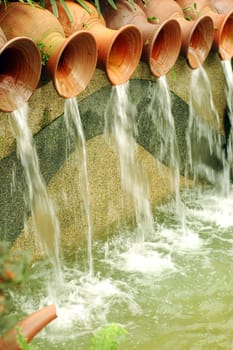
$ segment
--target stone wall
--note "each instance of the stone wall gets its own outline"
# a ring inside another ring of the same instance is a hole
[[[52,82],[42,82],[29,101],[29,125],[33,133],[40,164],[40,169],[48,188],[48,192],[54,203],[60,223],[63,245],[69,247],[75,242],[82,242],[85,235],[87,225],[80,194],[79,174],[80,170],[73,144],[67,152],[65,124],[63,114],[64,100],[56,94]],[[96,70],[94,77],[84,92],[77,98],[86,139],[88,162],[88,176],[90,184],[92,218],[95,237],[112,230],[118,225],[128,221],[132,213],[132,200],[122,191],[119,173],[118,156],[112,147],[107,144],[103,134],[104,128],[104,111],[112,89],[103,71]],[[15,138],[10,125],[11,114],[0,113],[0,178],[1,182],[0,201],[0,237],[15,242],[15,246],[19,246],[36,250],[34,239],[32,220],[28,209],[25,205],[25,194],[27,190],[22,166],[17,158]],[[138,149],[138,162],[143,165],[150,189],[150,198],[152,206],[166,198],[172,189],[169,185],[170,169],[159,161],[159,138],[153,125],[147,115],[147,107],[149,103],[151,89],[156,89],[157,80],[149,73],[147,65],[141,62],[130,82],[130,93],[138,111],[137,115],[138,135],[137,139]],[[185,135],[189,116],[189,90],[191,71],[184,59],[180,57],[172,71],[167,77],[172,94],[173,106],[173,112],[177,134],[181,163],[184,164],[186,157]],[[198,113],[201,118],[224,137],[224,117],[226,102],[224,91],[225,83],[220,61],[217,55],[211,54],[204,66],[210,80],[215,104],[221,119],[220,127],[216,127],[213,117],[206,114],[204,108]],[[181,183],[185,184],[185,179],[181,176]],[[183,164],[180,172],[183,174]]]

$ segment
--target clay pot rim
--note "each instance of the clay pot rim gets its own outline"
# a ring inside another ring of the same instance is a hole
[[[161,77],[162,75],[166,75],[175,64],[176,60],[178,59],[181,49],[182,43],[182,34],[181,27],[178,20],[174,18],[169,18],[160,23],[158,23],[154,24],[149,22],[150,24],[155,26],[158,28],[155,32],[150,42],[149,59],[148,57],[149,65],[150,69],[152,74],[156,77]],[[176,30],[179,31],[179,38],[177,38],[177,42],[179,39],[179,44],[178,46],[179,48],[176,53],[176,58],[174,55],[174,64],[167,68],[169,69],[164,70],[163,74],[158,74],[158,72],[151,67],[151,62],[150,64],[151,59],[153,62],[152,54],[153,48],[158,37],[161,32],[168,24],[172,24],[176,26]]]
[[[56,76],[60,60],[62,56],[64,51],[70,43],[74,40],[79,40],[79,37],[83,37],[85,36],[89,38],[92,42],[94,48],[95,46],[95,50],[96,51],[92,52],[93,63],[93,69],[91,73],[90,74],[90,80],[93,75],[96,68],[97,60],[98,56],[98,52],[95,38],[94,38],[93,34],[88,31],[82,30],[81,31],[77,31],[68,37],[64,37],[64,40],[62,44],[53,55],[51,55],[47,62],[46,66],[46,70],[50,73],[50,76],[52,76],[53,83],[56,90],[61,97],[65,98],[69,98],[74,97],[80,94],[87,86],[87,84],[77,91],[73,91],[72,94],[64,94],[61,90],[58,83]],[[55,59],[55,64],[51,62]],[[94,53],[95,56],[93,56]]]
[[[219,46],[218,50],[219,54],[221,60],[227,60],[233,57],[233,44],[232,47],[232,54],[228,56],[229,55],[224,55],[223,51],[221,51],[221,47],[222,37],[225,27],[226,23],[231,19],[233,23],[233,10],[228,13],[229,14],[218,13],[216,14],[225,16],[225,17],[220,27],[219,29],[218,27],[219,35],[218,33],[219,41]]]
[[[187,55],[186,53],[188,63],[190,67],[190,68],[195,69],[200,67],[204,62],[207,58],[211,50],[214,40],[214,34],[215,30],[214,26],[214,22],[210,15],[206,14],[199,17],[195,20],[194,21],[190,21],[191,24],[193,24],[192,29],[191,29],[189,34],[188,41],[190,44],[193,35],[200,23],[206,21],[204,22],[209,21],[209,25],[213,26],[212,27],[212,40],[210,43],[210,47],[208,51],[206,51],[206,55],[205,56],[199,64],[195,65],[191,65],[190,61],[189,63],[188,55],[189,47],[191,46],[188,46]]]
[[[112,85],[117,85],[126,83],[131,77],[134,73],[138,65],[142,55],[143,45],[143,39],[142,34],[140,30],[136,25],[132,24],[125,24],[121,28],[112,31],[116,33],[114,33],[111,39],[111,43],[108,48],[108,51],[106,57],[106,73],[109,80]],[[114,79],[109,72],[110,71],[109,66],[109,58],[111,51],[113,45],[118,37],[126,32],[130,31],[135,33],[133,34],[137,36],[137,39],[136,37],[138,43],[136,47],[138,52],[134,55],[133,59],[138,63],[134,65],[136,66],[131,66],[131,68],[127,75],[126,75],[123,80],[123,76],[119,81]],[[106,29],[111,30],[113,30],[107,27],[106,28]]]

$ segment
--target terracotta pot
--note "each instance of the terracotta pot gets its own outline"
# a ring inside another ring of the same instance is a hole
[[[180,6],[173,0],[165,0],[161,1],[157,0],[147,0],[144,6],[141,0],[136,0],[140,5],[146,14],[147,18],[157,18],[162,23],[169,18],[173,18],[177,20],[181,26],[182,36],[182,45],[181,52],[187,59],[189,66],[194,69],[198,67],[203,64],[207,57],[209,53],[212,46],[214,35],[214,27],[213,22],[210,16],[203,16],[194,21],[189,21],[185,18],[182,10]]]
[[[216,11],[221,14],[226,14],[230,13],[233,9],[233,0],[211,0],[211,4]]]
[[[31,39],[26,37],[19,37],[7,41],[6,37],[2,29],[0,27],[0,64],[1,68],[0,75],[0,110],[4,112],[11,112],[17,109],[22,101],[28,101],[38,84],[41,73],[41,57],[39,49]]]
[[[133,25],[128,25],[124,26],[118,30],[114,30],[107,28],[103,17],[99,15],[95,7],[89,3],[85,2],[85,3],[89,8],[91,13],[87,12],[84,8],[77,3],[70,1],[65,2],[71,13],[74,21],[74,25],[71,24],[62,6],[57,3],[59,16],[58,18],[63,27],[67,37],[78,31],[79,32],[84,29],[93,34],[97,43],[98,51],[98,60],[97,67],[105,71],[110,82],[114,85],[122,84],[129,80],[136,69],[140,59],[142,50],[142,37],[138,28]]]
[[[53,320],[57,317],[56,312],[56,308],[53,304],[43,308],[31,314],[24,319],[17,323],[15,327],[7,332],[4,336],[0,338],[0,350],[19,350],[21,349],[18,344],[17,339],[17,333],[16,328],[19,327],[22,334],[26,339],[29,343],[33,338],[38,333]]]
[[[194,12],[190,6],[190,1],[184,0],[176,0],[184,10],[185,14],[195,19],[199,16],[206,15],[210,16],[214,23],[214,29],[215,27],[214,36],[213,49],[218,51],[219,55],[222,60],[227,60],[233,57],[233,39],[232,41],[233,33],[233,7],[222,5],[220,1],[218,2],[219,4],[218,8],[222,8],[226,11],[218,11],[222,13],[220,14],[218,13],[212,4],[210,0],[195,0],[195,5],[196,9]],[[228,1],[226,2],[223,1],[223,5],[224,3],[228,4]],[[232,2],[229,0],[229,4]]]
[[[96,67],[97,55],[97,49],[95,40],[92,34],[85,31],[77,33],[66,39],[62,26],[53,14],[47,10],[37,5],[32,6],[28,4],[19,2],[13,2],[1,5],[0,10],[0,23],[8,40],[16,37],[22,35],[29,37],[36,43],[43,47],[43,52],[47,55],[48,59],[46,66],[46,71],[53,80],[54,85],[59,95],[65,98],[76,96],[85,89],[93,75]]]
[[[152,74],[157,77],[167,74],[174,65],[179,55],[182,41],[180,25],[175,19],[170,19],[161,24],[152,24],[147,21],[147,18],[143,10],[135,3],[133,8],[128,0],[121,0],[116,3],[117,7],[117,10],[113,9],[107,2],[101,2],[101,11],[108,27],[116,30],[127,24],[132,24],[138,27],[141,32],[143,39],[143,43],[142,58],[148,65]]]

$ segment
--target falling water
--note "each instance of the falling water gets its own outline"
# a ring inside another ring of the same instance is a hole
[[[201,65],[198,69],[192,71],[191,76],[190,88],[189,117],[189,123],[186,135],[187,147],[188,157],[187,155],[186,173],[187,177],[192,172],[194,180],[199,178],[204,179],[214,184],[221,186],[222,170],[220,164],[223,158],[222,143],[221,136],[219,132],[220,126],[218,113],[214,105],[210,82],[207,73]],[[219,170],[215,170],[217,163]]]
[[[151,94],[151,101],[148,110],[149,115],[150,115],[155,126],[160,139],[160,152],[159,157],[162,162],[166,162],[172,173],[170,177],[171,185],[174,190],[175,194],[176,211],[181,221],[183,228],[185,227],[185,219],[184,208],[181,200],[180,193],[180,169],[179,165],[180,161],[174,119],[172,112],[172,105],[170,92],[165,75],[157,80],[156,88],[153,88]]]
[[[36,149],[33,142],[33,138],[29,127],[28,126],[28,105],[25,103],[19,103],[20,107],[16,111],[12,112],[11,123],[17,142],[17,152],[25,172],[29,195],[29,204],[32,214],[33,223],[35,224],[36,240],[47,255],[49,259],[54,266],[57,280],[61,282],[62,276],[61,272],[59,244],[60,240],[60,229],[59,224],[52,201],[50,199],[47,192],[45,183],[40,172],[38,159]]]
[[[137,162],[136,158],[137,146],[135,139],[137,133],[136,120],[135,122],[136,108],[129,98],[129,82],[125,83],[125,84],[112,87],[111,97],[110,98],[105,113],[105,134],[110,143],[110,135],[113,134],[116,140],[117,151],[119,155],[121,179],[123,189],[132,196],[134,204],[137,232],[137,241],[141,243],[144,242],[145,237],[145,233],[148,235],[153,232],[153,218],[150,205],[148,184],[146,180],[146,176],[143,172],[143,170]]]
[[[84,205],[87,221],[87,248],[88,254],[89,274],[93,277],[94,271],[93,261],[92,254],[92,242],[93,230],[90,209],[91,211],[90,197],[88,175],[87,166],[86,143],[79,111],[77,99],[75,98],[65,99],[64,110],[64,116],[68,133],[69,140],[74,142],[77,153],[81,171],[80,172],[80,183],[81,193]]]
[[[227,154],[225,166],[226,179],[225,183],[226,183],[227,195],[229,192],[230,184],[230,180],[232,171],[233,157],[233,133],[232,129],[233,121],[233,74],[232,69],[231,60],[222,60],[221,62],[226,82],[226,88],[225,90],[227,105],[228,116],[230,121],[230,131],[228,136],[227,145],[227,151],[226,149]]]

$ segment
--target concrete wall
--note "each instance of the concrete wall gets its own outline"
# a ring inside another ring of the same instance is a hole
[[[61,227],[63,245],[68,248],[75,242],[83,242],[87,225],[80,195],[79,174],[80,170],[73,144],[67,152],[66,141],[66,133],[63,115],[64,100],[58,96],[51,82],[42,82],[29,101],[30,112],[29,117],[29,125],[33,133],[40,164],[40,168],[47,185],[49,195],[53,200]],[[128,221],[132,213],[132,203],[130,198],[122,191],[119,173],[118,156],[112,147],[107,144],[103,135],[104,127],[104,111],[112,89],[103,71],[96,70],[94,77],[84,92],[78,97],[79,107],[87,144],[88,168],[88,174],[90,185],[92,216],[95,237],[112,230],[120,224]],[[1,182],[0,197],[0,237],[15,242],[15,246],[33,249],[37,255],[37,248],[34,241],[33,225],[29,210],[25,204],[25,194],[27,190],[23,170],[16,153],[16,143],[9,121],[12,115],[3,113],[0,116],[0,178]],[[159,161],[159,138],[153,125],[147,115],[147,107],[150,101],[149,93],[157,84],[156,79],[150,75],[147,65],[141,62],[130,82],[130,93],[138,111],[137,115],[138,133],[137,141],[138,145],[138,160],[143,166],[150,188],[150,194],[151,204],[154,205],[167,197],[172,190],[169,186],[170,169]],[[188,106],[191,71],[183,58],[179,58],[171,73],[167,76],[172,95],[174,116],[180,154],[182,162],[181,174],[186,157],[185,133],[188,124],[189,110]],[[221,126],[216,129],[217,133],[223,134],[224,115],[226,104],[224,90],[225,83],[220,61],[217,55],[211,54],[204,66],[208,74],[211,84],[215,104],[221,118]],[[213,128],[217,128],[211,116],[206,115],[204,108],[198,114]],[[186,179],[180,178],[183,185]]]

